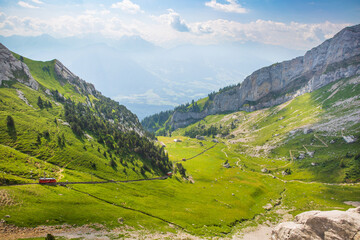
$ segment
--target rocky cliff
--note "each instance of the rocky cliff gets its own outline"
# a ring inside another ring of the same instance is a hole
[[[0,43],[0,86],[7,81],[18,81],[36,90],[38,90],[39,86],[38,82],[34,80],[34,79],[30,73],[28,66],[19,60],[16,59],[12,54],[5,46]]]
[[[360,74],[360,24],[356,26],[345,28],[334,36],[320,45],[310,50],[303,56],[259,69],[246,78],[240,85],[234,87],[216,94],[213,99],[202,112],[195,112],[189,111],[185,112],[175,111],[171,119],[170,124],[175,128],[183,127],[202,119],[208,115],[231,111],[236,111],[240,110],[251,111],[280,104],[305,93],[313,91],[329,83],[345,77],[349,77]]]
[[[83,92],[96,96],[100,94],[95,88],[93,84],[87,82],[81,79],[64,66],[59,60],[55,60],[55,63],[54,70],[60,83],[64,84],[67,82],[74,86],[75,86],[75,88],[79,93]]]

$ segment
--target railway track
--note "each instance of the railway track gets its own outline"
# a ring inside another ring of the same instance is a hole
[[[117,181],[113,180],[104,181],[100,181],[80,182],[66,182],[46,183],[26,183],[16,184],[4,185],[0,185],[0,187],[7,186],[12,186],[31,185],[47,185],[56,186],[54,185],[64,186],[72,184],[97,184],[116,183],[128,183],[133,182],[148,181],[161,180],[165,180],[169,177],[167,175],[159,177],[146,179],[128,180]],[[203,154],[207,151],[213,148],[218,144],[216,142],[214,145],[195,155],[189,158],[184,159],[179,161],[174,161],[174,163],[180,162],[183,161],[187,161],[195,158]]]
[[[195,158],[201,155],[207,151],[215,147],[218,143],[215,143],[214,145],[197,154],[189,158],[185,158],[181,160],[177,161],[172,162],[175,163],[183,161],[187,161]]]
[[[45,185],[56,186],[54,185],[64,186],[72,184],[96,184],[115,183],[128,183],[133,182],[148,181],[161,180],[165,180],[169,177],[166,175],[164,176],[163,176],[155,178],[144,179],[128,180],[117,181],[113,180],[103,181],[99,181],[81,182],[65,182],[47,183],[25,183],[17,184],[5,185],[1,185],[0,187],[7,186],[12,186],[31,185]]]

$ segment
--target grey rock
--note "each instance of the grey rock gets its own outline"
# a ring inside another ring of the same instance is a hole
[[[177,128],[186,126],[206,117],[206,116],[223,112],[244,110],[245,111],[252,111],[280,104],[306,93],[311,92],[339,79],[354,76],[360,74],[360,25],[346,28],[341,31],[332,38],[327,40],[317,47],[310,50],[303,56],[262,68],[256,71],[246,78],[240,85],[223,92],[216,94],[211,104],[203,112],[183,112],[175,111],[170,121],[173,127]]]
[[[341,239],[357,239],[353,237],[360,232],[360,207],[356,208],[353,208],[346,211],[341,211],[337,210],[331,211],[311,211],[302,213],[296,216],[294,222],[285,222],[278,225],[273,229],[271,239],[274,240],[289,240],[312,239],[326,240]]]
[[[205,140],[205,138],[206,137],[197,135],[196,138],[196,139],[201,140]]]
[[[343,136],[344,141],[347,143],[352,143],[356,142],[356,138],[354,136],[350,135],[351,136]]]
[[[52,96],[52,94],[50,90],[48,89],[46,89],[45,92],[46,94]]]
[[[94,85],[83,80],[74,74],[67,68],[58,60],[55,60],[55,65],[54,69],[58,79],[60,83],[64,85],[64,84],[68,83],[72,84],[79,93],[83,92],[96,96],[100,94],[100,92],[95,89]]]
[[[270,203],[266,204],[265,206],[261,207],[266,210],[271,210],[273,207],[274,206]]]
[[[0,86],[6,81],[16,80],[38,91],[39,87],[38,81],[34,80],[34,79],[30,73],[28,66],[22,62],[16,59],[12,54],[5,46],[0,43]]]
[[[227,168],[231,168],[230,164],[228,162],[224,164],[223,163],[223,167]]]
[[[311,157],[314,157],[315,151],[310,151],[306,153]]]
[[[303,131],[304,134],[308,134],[314,131],[311,129],[305,128]]]

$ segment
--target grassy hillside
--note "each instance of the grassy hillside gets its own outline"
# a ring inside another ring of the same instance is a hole
[[[128,231],[146,230],[144,234],[154,232],[171,232],[184,231],[201,237],[230,237],[241,229],[269,221],[274,222],[307,210],[348,209],[344,201],[360,201],[359,176],[359,141],[347,145],[342,136],[353,135],[359,139],[359,124],[357,119],[359,108],[359,78],[343,79],[312,93],[303,95],[283,105],[250,113],[242,112],[210,116],[186,128],[172,132],[172,137],[159,137],[156,143],[129,130],[124,132],[119,128],[126,117],[131,118],[131,114],[121,115],[124,109],[102,96],[84,95],[72,89],[72,85],[57,85],[56,76],[45,66],[51,67],[52,62],[35,62],[25,59],[34,77],[41,85],[41,89],[36,91],[17,82],[13,82],[10,87],[0,87],[0,201],[0,215],[7,224],[23,227],[34,227],[40,225],[55,225],[60,229],[62,224],[85,225],[97,229],[100,224],[107,229],[119,228]],[[39,177],[45,174],[60,181],[87,181],[144,179],[163,175],[168,170],[173,172],[172,177],[162,180],[122,183],[90,184],[78,184],[63,186],[26,185],[20,186],[10,186],[16,183],[35,183]],[[45,88],[57,91],[70,100],[61,100],[44,92]],[[205,136],[205,141],[186,136],[194,133]],[[40,108],[39,97],[49,106]],[[113,239],[127,237],[120,234]],[[313,129],[305,134],[303,129]],[[312,157],[306,153],[315,151]]]
[[[354,143],[349,144],[344,141],[343,136],[354,136],[356,140],[360,138],[360,125],[358,115],[360,111],[359,98],[360,90],[359,77],[337,81],[314,92],[302,95],[289,102],[270,108],[249,113],[245,112],[236,112],[231,114],[215,115],[208,116],[202,120],[185,128],[176,130],[173,135],[185,135],[193,137],[197,135],[204,135],[210,137],[223,137],[235,149],[240,153],[255,156],[264,156],[287,160],[292,167],[293,172],[289,177],[294,179],[311,180],[330,182],[359,181],[360,175],[357,169],[359,163],[360,145],[358,140]],[[277,169],[278,174],[285,169]]]

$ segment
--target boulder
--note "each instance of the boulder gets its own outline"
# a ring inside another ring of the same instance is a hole
[[[346,143],[352,143],[356,142],[356,138],[355,137],[351,135],[352,136],[343,136],[343,140],[344,139]]]
[[[308,151],[307,153],[310,157],[314,157],[315,151]]]
[[[303,131],[304,134],[308,134],[314,131],[311,129],[305,128]]]
[[[197,135],[196,138],[196,139],[201,140],[205,140],[205,138],[206,137]]]
[[[230,164],[228,163],[224,164],[223,163],[223,167],[227,168],[231,168]]]
[[[335,240],[348,239],[360,239],[360,207],[356,208],[353,208],[346,211],[332,210],[334,211],[311,211],[302,213],[296,216],[294,222],[285,222],[278,225],[273,229],[271,239],[274,240],[298,240],[302,239],[329,240],[337,239]]]

